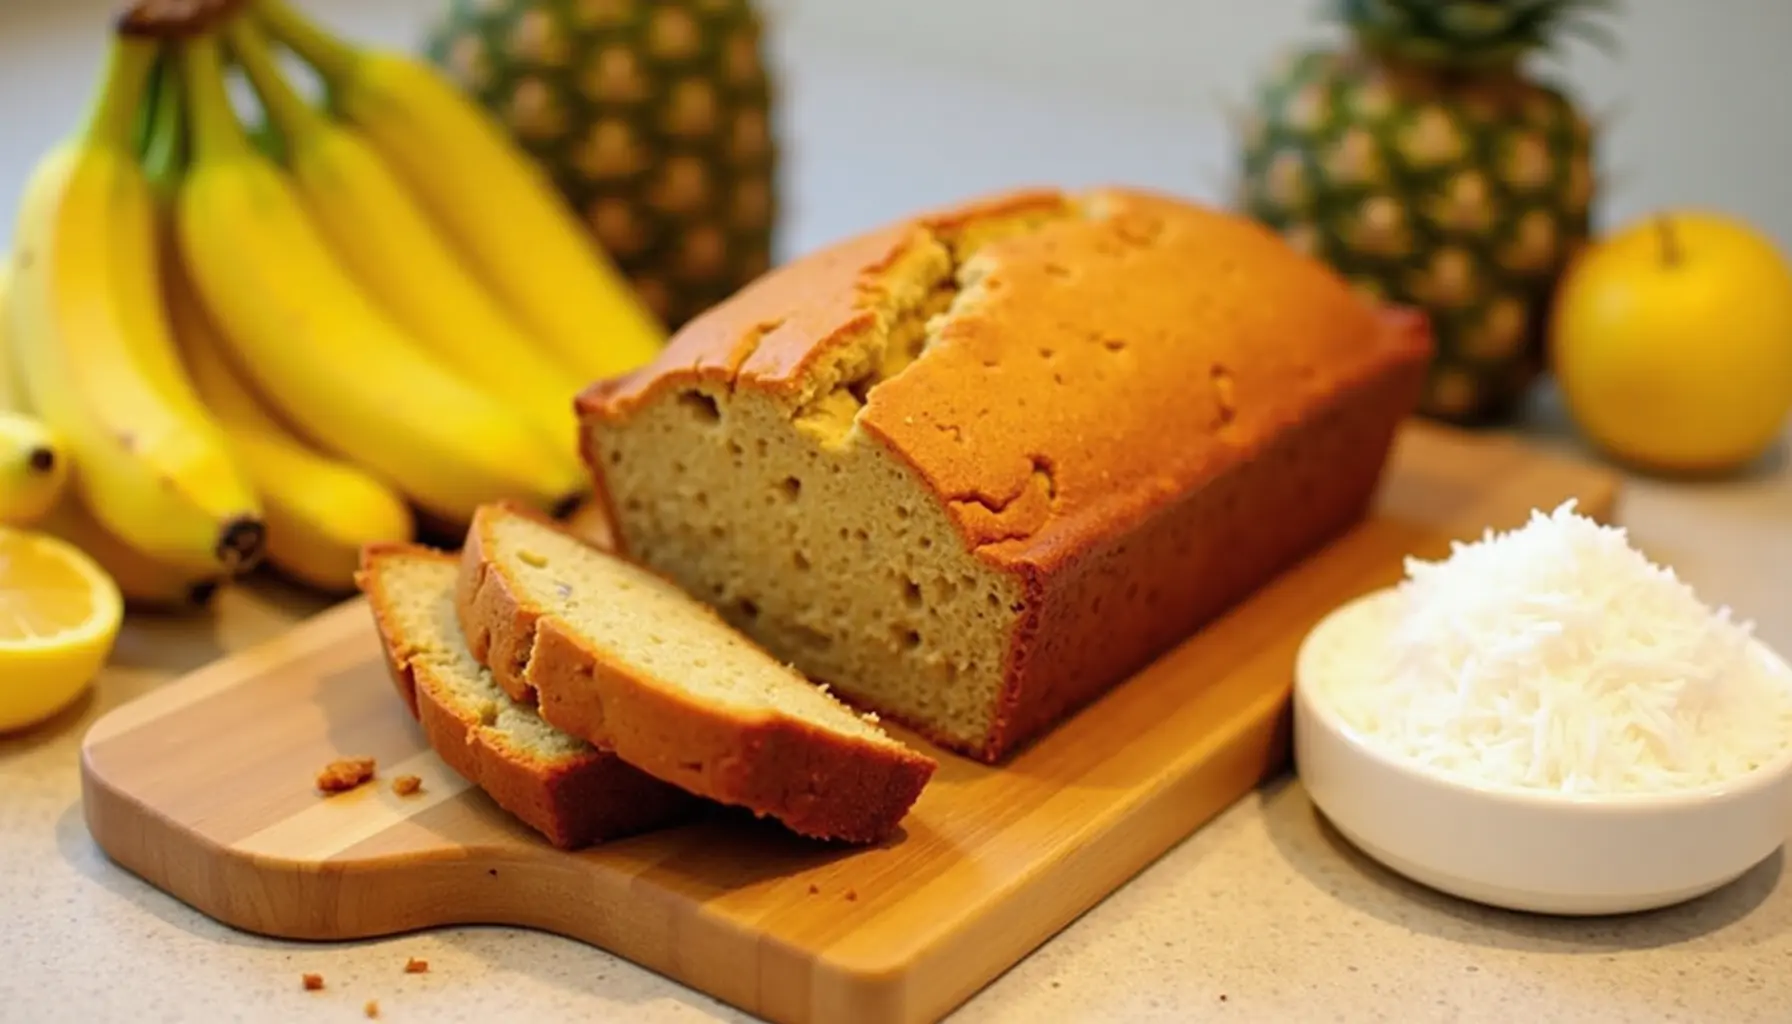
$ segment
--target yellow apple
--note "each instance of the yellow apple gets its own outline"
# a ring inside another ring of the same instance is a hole
[[[1616,459],[1649,470],[1678,473],[1725,473],[1755,460],[1773,444],[1792,409],[1792,268],[1770,240],[1734,217],[1703,210],[1669,210],[1639,219],[1585,249],[1567,269],[1552,314],[1550,338],[1553,369],[1571,416],[1593,444]]]

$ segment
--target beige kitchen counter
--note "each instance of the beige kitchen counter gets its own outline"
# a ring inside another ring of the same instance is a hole
[[[1253,795],[1179,846],[968,1003],[955,1021],[1410,1021],[1785,1022],[1792,1019],[1792,893],[1780,853],[1729,887],[1691,905],[1632,918],[1581,922],[1530,917],[1478,908],[1407,884],[1354,854],[1318,820],[1297,780],[1283,779]],[[96,715],[220,654],[277,634],[316,603],[269,584],[223,595],[214,616],[183,622],[133,621],[93,698],[42,731],[0,745],[0,1021],[337,1021],[356,1019],[370,998],[390,1021],[573,1020],[664,1022],[750,1019],[689,990],[591,947],[549,936],[499,928],[449,929],[373,943],[314,945],[268,941],[222,928],[109,864],[81,822],[77,759],[80,736]],[[1674,565],[1712,601],[1733,604],[1780,650],[1792,645],[1792,470],[1783,454],[1747,480],[1707,484],[1631,482],[1619,512],[1640,546]],[[301,972],[322,973],[325,991],[301,991]],[[427,958],[429,974],[405,975],[404,961]],[[1546,419],[1538,443],[1575,447],[1551,436]]]
[[[1319,824],[1298,782],[1286,778],[1241,802],[1097,906],[964,1006],[954,1020],[972,1022],[1332,1021],[1467,1022],[1792,1022],[1792,890],[1779,854],[1725,890],[1685,907],[1629,919],[1573,922],[1488,911],[1418,889],[1369,864]],[[91,842],[81,818],[77,760],[80,737],[96,716],[213,658],[278,634],[317,603],[269,584],[224,594],[212,616],[184,621],[133,620],[91,699],[47,727],[0,745],[0,1022],[358,1021],[366,1000],[379,1000],[384,1021],[735,1021],[747,1017],[589,946],[505,928],[448,929],[372,943],[312,945],[268,941],[222,928],[112,866]],[[793,41],[788,93],[796,132],[786,248],[801,250],[941,196],[1043,175],[1068,182],[1112,178],[1192,188],[1225,159],[1212,128],[1189,127],[1190,110],[1009,90],[923,67],[882,70],[811,39]],[[1775,646],[1792,653],[1792,471],[1784,454],[1753,478],[1720,484],[1632,483],[1619,512],[1641,545],[1678,569],[1711,600],[1733,604]],[[0,96],[9,102],[0,139],[0,236],[12,222],[12,199],[36,156],[81,110],[111,0],[0,0]],[[403,44],[444,0],[306,0],[306,6],[369,37]],[[1308,3],[1271,5],[1247,50],[1308,23]],[[883,129],[900,114],[938,127],[936,144],[919,148]],[[777,0],[798,36],[820,3]],[[928,176],[917,162],[951,152],[951,175]],[[322,973],[325,991],[301,991],[301,972]],[[403,974],[407,957],[428,959],[429,974]],[[1225,63],[1221,52],[1177,61]],[[998,142],[966,156],[992,130]]]

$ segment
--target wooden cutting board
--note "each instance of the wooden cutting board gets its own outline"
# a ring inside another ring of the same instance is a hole
[[[116,862],[205,913],[249,932],[300,939],[354,939],[460,922],[536,927],[592,943],[762,1017],[780,1021],[912,1022],[938,1019],[1285,763],[1291,665],[1303,633],[1336,604],[1400,578],[1403,555],[1442,556],[1449,540],[1520,523],[1532,508],[1576,496],[1587,515],[1610,515],[1618,489],[1610,472],[1536,453],[1511,441],[1413,425],[1402,436],[1375,515],[1000,769],[947,756],[895,842],[856,852],[809,843],[727,810],[706,821],[570,855],[552,849],[452,773],[426,747],[385,676],[369,614],[358,599],[322,614],[272,642],[216,663],[98,720],[83,744],[84,813],[98,843]],[[315,772],[334,757],[375,755],[382,781],[407,773],[423,778],[422,793],[400,798],[383,782],[329,799],[312,789]]]

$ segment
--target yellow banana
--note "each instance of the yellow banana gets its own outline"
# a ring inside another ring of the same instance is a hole
[[[362,545],[411,540],[414,530],[411,512],[401,497],[388,486],[354,466],[312,450],[273,419],[227,361],[215,330],[181,271],[168,276],[168,301],[175,332],[201,397],[226,428],[229,440],[262,496],[268,529],[267,559],[278,571],[306,585],[334,593],[351,591]]]
[[[86,130],[52,150],[32,172],[21,210],[10,310],[11,356],[32,410],[62,435],[78,468],[73,480],[87,508],[125,543],[151,558],[198,574],[229,574],[245,570],[261,555],[264,533],[259,504],[224,444],[218,429],[191,399],[167,390],[166,369],[173,345],[161,305],[153,199],[133,145],[136,117],[157,53],[157,43],[120,35],[111,42],[104,86]]]
[[[13,411],[0,411],[0,526],[25,527],[42,518],[59,499],[67,487],[69,461],[58,435],[37,417]]]
[[[23,384],[17,377],[9,351],[10,313],[10,303],[12,292],[13,272],[12,257],[7,255],[0,259],[0,409],[22,411],[28,408],[27,400],[23,393]]]
[[[26,412],[6,351],[7,305],[11,282],[11,263],[0,260],[0,525],[26,526],[42,518],[66,490],[69,460],[60,436],[44,422]]]
[[[4,355],[7,297],[10,284],[10,266],[0,261],[0,526],[27,526],[42,518],[63,494],[67,484],[69,459],[60,437],[47,424],[23,411],[22,401],[16,396],[8,359]]]
[[[536,420],[572,459],[577,457],[579,431],[573,401],[585,381],[561,365],[515,321],[465,265],[437,227],[359,132],[312,109],[284,78],[255,22],[239,17],[226,32],[230,50],[247,75],[280,136],[287,167],[306,206],[344,264],[397,321],[469,381],[488,390]]]
[[[651,359],[665,343],[665,328],[647,309],[552,186],[546,175],[507,137],[489,114],[466,98],[449,79],[423,61],[397,51],[357,48],[321,29],[282,0],[253,0],[251,9],[270,32],[320,73],[342,118],[363,131],[507,305],[577,373],[591,379],[626,373]]]
[[[184,364],[201,400],[225,428],[228,442],[263,499],[268,532],[267,560],[287,577],[321,590],[343,593],[351,589],[362,545],[411,540],[414,531],[410,509],[395,491],[359,468],[313,450],[275,419],[228,361],[216,327],[196,295],[182,262],[172,258],[165,266],[163,283],[167,309]],[[170,73],[160,84],[149,132],[146,160],[153,181],[164,184],[171,199],[186,163],[183,90],[177,76]]]
[[[119,539],[98,520],[79,495],[71,489],[48,513],[34,524],[33,529],[55,536],[79,548],[101,566],[117,584],[129,610],[181,613],[205,607],[224,581],[218,576],[192,572],[152,559]]]
[[[479,504],[509,498],[552,509],[574,499],[587,487],[584,471],[521,416],[452,372],[392,321],[339,265],[280,169],[252,146],[229,104],[218,40],[203,36],[181,43],[180,64],[192,127],[193,157],[179,193],[178,230],[189,277],[246,379],[312,441],[386,479],[414,502],[448,518],[465,521]]]
[[[33,529],[45,532],[77,546],[100,564],[119,586],[128,607],[137,610],[165,610],[188,609],[204,605],[218,586],[219,579],[164,565],[136,551],[107,531],[86,508],[80,495],[67,487],[32,524]],[[5,310],[9,267],[0,266],[0,411],[0,415],[30,415],[26,398],[18,387],[7,335]]]

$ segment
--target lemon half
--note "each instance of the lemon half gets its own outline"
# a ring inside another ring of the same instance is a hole
[[[109,658],[122,621],[123,601],[116,583],[95,561],[74,546],[48,535],[22,530],[0,528],[0,732],[14,731],[46,720],[73,703],[87,688]]]

